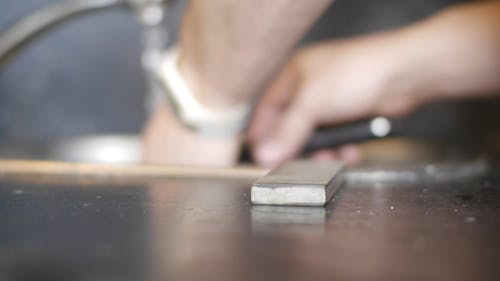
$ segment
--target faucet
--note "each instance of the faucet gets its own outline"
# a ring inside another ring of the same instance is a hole
[[[146,29],[159,27],[163,21],[167,6],[166,0],[73,0],[71,1],[64,1],[49,5],[38,10],[24,17],[2,32],[0,34],[0,67],[4,65],[9,58],[34,39],[62,23],[80,16],[98,11],[116,8],[127,8],[135,13],[141,25]]]
[[[150,111],[163,98],[164,94],[158,83],[154,74],[166,47],[168,39],[168,33],[165,25],[165,21],[169,0],[68,0],[47,5],[25,16],[4,30],[0,32],[0,68],[5,67],[12,58],[25,47],[44,34],[58,26],[76,18],[104,10],[119,9],[126,9],[133,13],[141,27],[142,54],[140,54],[142,67],[144,71],[147,84],[146,106]],[[140,142],[137,135],[92,135],[61,140],[49,148],[50,157],[60,160],[114,163],[135,163],[140,161]],[[93,158],[83,157],[82,155],[97,155]]]
[[[17,52],[40,36],[61,24],[67,21],[81,16],[99,11],[111,9],[124,8],[133,12],[142,28],[143,51],[141,60],[143,68],[146,74],[150,94],[149,99],[161,96],[159,92],[158,86],[153,77],[152,72],[159,61],[159,57],[165,48],[169,36],[166,29],[163,25],[167,8],[168,0],[72,0],[70,1],[64,1],[48,5],[22,18],[2,32],[0,32],[0,68],[4,66]]]

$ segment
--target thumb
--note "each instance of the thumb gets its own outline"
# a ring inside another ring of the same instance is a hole
[[[315,126],[315,120],[314,115],[307,111],[305,106],[299,99],[295,99],[289,108],[283,114],[281,118],[277,123],[272,132],[269,133],[268,137],[254,145],[254,157],[259,164],[268,167],[274,167],[294,157],[299,154],[302,148],[314,130]]]
[[[297,74],[295,69],[292,64],[288,64],[283,68],[258,101],[255,107],[253,114],[247,133],[248,140],[252,143],[255,143],[265,138],[275,125],[283,111],[288,105],[289,101],[295,90],[297,79]]]

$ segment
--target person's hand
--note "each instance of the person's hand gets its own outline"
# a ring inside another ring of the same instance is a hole
[[[298,155],[306,142],[318,125],[331,125],[377,114],[388,116],[406,113],[415,106],[416,100],[411,96],[405,96],[406,81],[400,76],[398,56],[390,34],[384,34],[357,39],[320,44],[298,52],[284,67],[258,102],[248,132],[249,141],[252,147],[255,160],[262,165],[270,167],[277,165]],[[341,158],[348,162],[357,162],[360,156],[356,146],[349,145],[333,151],[319,151],[314,156],[320,159]]]
[[[398,115],[406,113],[419,104],[437,99],[445,99],[496,94],[500,88],[498,76],[500,72],[500,40],[498,34],[500,27],[500,1],[487,1],[455,6],[436,14],[428,19],[394,31],[345,41],[319,45],[300,52],[286,65],[259,102],[249,129],[249,139],[258,163],[268,166],[274,166],[297,155],[317,125],[333,124],[373,115]],[[357,159],[356,149],[351,146],[340,150],[339,156],[349,161]],[[320,152],[323,158],[328,158],[328,152]]]
[[[198,102],[208,108],[214,110],[243,105],[249,103],[279,65],[323,11],[331,4],[332,0],[300,1],[288,0],[284,1],[248,0],[231,1],[221,0],[211,1],[190,1],[186,9],[181,25],[178,44],[179,50],[179,71]],[[143,134],[144,146],[144,162],[157,163],[228,166],[236,163],[241,142],[241,135],[208,138],[187,128],[170,112],[168,107],[161,105],[150,117]]]
[[[213,138],[201,135],[181,124],[166,105],[162,104],[153,112],[146,124],[142,139],[143,143],[143,162],[151,164],[167,164],[199,166],[232,166],[237,160],[241,138],[228,136],[230,137]]]

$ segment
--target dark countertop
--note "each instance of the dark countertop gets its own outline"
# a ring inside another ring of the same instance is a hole
[[[128,185],[81,182],[47,183],[0,178],[0,280],[373,280],[500,280],[500,181],[497,177],[481,176],[476,178],[432,181],[349,181],[336,195],[333,201],[325,208],[252,206],[249,201],[251,180],[202,180],[186,179],[146,181]]]

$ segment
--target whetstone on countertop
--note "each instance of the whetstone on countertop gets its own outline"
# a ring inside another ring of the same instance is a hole
[[[318,162],[304,160],[290,162],[270,172],[256,181],[253,185],[251,191],[251,200],[253,204],[278,205],[322,206],[326,205],[343,182],[343,164],[339,162]]]

